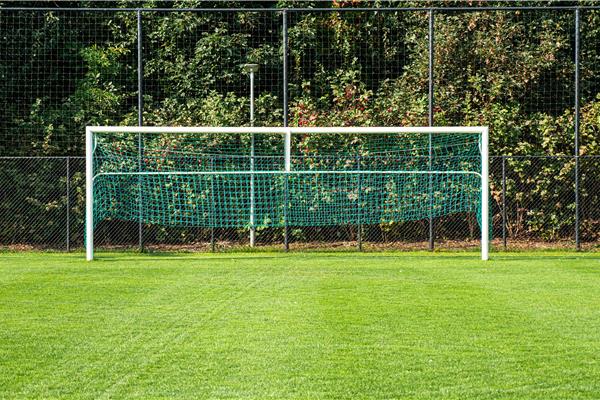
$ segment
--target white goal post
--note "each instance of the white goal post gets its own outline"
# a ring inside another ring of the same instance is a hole
[[[86,260],[92,260],[94,256],[94,183],[99,176],[114,175],[126,176],[131,175],[137,176],[158,175],[166,176],[197,175],[247,175],[253,178],[262,174],[296,175],[301,174],[389,174],[426,175],[433,176],[442,174],[471,175],[480,179],[481,211],[480,219],[481,233],[481,260],[489,260],[489,151],[489,128],[484,126],[460,127],[139,127],[117,126],[88,126],[86,130],[86,212],[85,216],[86,226],[85,234]],[[140,135],[145,134],[184,134],[189,135],[216,134],[244,134],[248,135],[263,134],[274,134],[281,135],[283,142],[283,166],[281,170],[275,171],[255,170],[253,160],[251,170],[228,171],[152,171],[98,172],[94,170],[97,137],[106,134],[121,134],[119,133]],[[479,136],[480,171],[448,170],[440,171],[423,169],[419,170],[362,170],[358,171],[346,170],[301,171],[292,169],[292,136],[297,134],[303,135],[322,134],[352,134],[356,135],[385,134],[411,134],[428,135],[431,144],[431,137],[440,134],[475,134]]]

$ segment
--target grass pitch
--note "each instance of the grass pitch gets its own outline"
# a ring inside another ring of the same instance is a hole
[[[338,253],[145,255],[100,253],[97,262],[85,263],[82,254],[0,253],[0,398],[309,398],[575,399],[600,397],[600,256],[596,254],[540,253],[495,254],[490,262],[479,261],[476,253],[421,254],[413,253]]]

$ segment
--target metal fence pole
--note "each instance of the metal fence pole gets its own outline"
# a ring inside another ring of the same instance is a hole
[[[575,169],[575,237],[576,249],[577,251],[581,250],[580,235],[580,203],[579,160],[579,142],[580,106],[579,102],[580,94],[579,58],[580,48],[580,10],[578,7],[575,11],[575,95],[574,134],[574,147]]]
[[[434,95],[434,82],[433,84],[434,75],[434,10],[430,7],[429,16],[429,54],[428,69],[429,73],[428,112],[428,125],[433,127],[434,121],[433,109]],[[433,207],[433,183],[432,181],[433,177],[430,173],[429,178],[429,250],[433,251],[435,246],[434,241],[434,230]],[[429,137],[429,159],[428,166],[431,171],[432,167],[432,136],[430,132]]]
[[[358,250],[361,251],[363,250],[362,235],[362,216],[361,214],[362,210],[361,203],[362,197],[361,199],[362,183],[362,176],[359,172],[357,178],[358,179],[357,186],[357,214],[358,218],[357,225],[357,232]],[[357,168],[360,173],[361,167],[361,158],[360,154],[357,158]]]
[[[505,251],[507,248],[507,238],[506,234],[507,222],[506,196],[506,156],[501,156],[502,164],[502,231],[503,247]]]
[[[215,177],[214,175],[210,177],[211,181],[211,200],[210,204],[211,212],[210,211],[211,219],[211,251],[214,252],[215,250],[215,227],[217,218],[216,217],[215,193],[214,182]],[[212,156],[210,163],[210,170],[215,172],[215,167],[214,156]]]
[[[283,121],[284,127],[288,127],[288,38],[287,15],[287,10],[283,10],[282,15],[283,44],[282,42],[283,62]],[[289,175],[286,173],[284,181],[284,227],[284,248],[286,252],[289,251],[289,232],[288,217],[289,195]]]
[[[138,103],[138,125],[143,127],[143,75],[142,52],[142,17],[141,10],[137,9],[137,53]],[[140,252],[144,252],[144,239],[143,218],[142,177],[138,178],[139,192],[138,196],[139,206],[138,238],[138,244]],[[140,173],[142,170],[142,153],[143,149],[142,136],[141,132],[138,136],[138,168]]]
[[[66,251],[70,253],[70,158],[68,155],[66,158]]]

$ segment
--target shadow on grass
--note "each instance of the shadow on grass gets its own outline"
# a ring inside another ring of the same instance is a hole
[[[183,252],[179,253],[171,252],[133,252],[113,253],[109,252],[105,253],[100,252],[96,253],[95,259],[99,261],[130,261],[135,262],[157,260],[187,260],[196,261],[205,260],[210,261],[234,259],[239,260],[246,260],[267,259],[278,260],[287,259],[300,261],[305,260],[323,258],[333,259],[337,258],[342,259],[366,260],[381,259],[395,259],[424,261],[447,260],[481,261],[479,253],[473,252],[438,252],[434,253],[424,252],[389,251],[383,252],[333,251],[304,251],[277,252],[267,251],[232,251],[209,253],[211,252]]]
[[[552,259],[553,260],[559,259],[570,260],[583,260],[581,259],[600,261],[600,254],[551,254],[553,253],[545,254],[537,254],[533,253],[529,254],[518,254],[513,255],[508,255],[490,256],[490,260],[494,262],[533,261],[540,261]]]
[[[395,250],[380,251],[374,250],[358,251],[354,249],[313,250],[292,250],[285,252],[280,249],[263,248],[257,249],[237,249],[212,252],[200,252],[186,251],[182,252],[166,251],[155,251],[141,252],[134,250],[98,250],[95,254],[95,260],[99,262],[140,262],[156,260],[168,260],[213,261],[233,259],[238,260],[254,260],[259,259],[270,260],[284,259],[297,260],[325,258],[330,259],[334,258],[360,260],[386,259],[413,260],[417,262],[429,262],[441,260],[469,261],[491,266],[516,261],[537,261],[562,259],[571,260],[583,259],[593,261],[600,260],[600,252],[581,252],[558,250],[508,251],[491,252],[489,262],[480,261],[478,249],[472,249],[460,251],[438,250],[432,253],[428,251],[417,251]],[[69,260],[85,260],[85,253],[81,251],[67,253],[58,251],[37,251],[0,251],[0,257],[25,257],[33,255],[43,256],[62,257]]]
[[[435,253],[435,254],[426,253],[410,253],[352,253],[295,252],[274,254],[256,253],[184,253],[178,254],[162,252],[158,253],[100,254],[97,259],[99,265],[105,263],[118,263],[127,265],[169,261],[178,262],[179,267],[188,260],[191,266],[208,265],[212,263],[231,262],[231,261],[248,262],[264,260],[266,264],[254,264],[258,265],[269,265],[271,261],[282,261],[287,260],[289,264],[311,262],[318,266],[318,260],[340,261],[350,266],[354,266],[362,260],[366,262],[376,260],[389,262],[395,260],[403,264],[407,262],[435,267],[437,262],[441,267],[451,263],[460,266],[468,266],[476,268],[499,268],[513,266],[517,263],[539,263],[544,261],[569,260],[587,260],[591,262],[600,262],[600,254],[551,254],[537,253],[525,254],[521,253],[513,254],[491,255],[490,261],[481,261],[478,254]]]

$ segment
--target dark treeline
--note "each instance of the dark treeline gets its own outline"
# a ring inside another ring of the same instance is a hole
[[[234,2],[167,1],[93,2],[43,2],[56,11],[10,10],[16,5],[27,7],[42,6],[42,2],[0,3],[0,156],[82,156],[85,125],[138,125],[138,23],[136,11],[64,11],[64,7],[165,7],[174,11],[141,12],[143,124],[150,125],[193,125],[232,126],[248,124],[248,79],[239,66],[250,61],[260,65],[257,81],[257,124],[265,126],[284,124],[283,12],[277,8],[337,8],[341,11],[287,11],[288,60],[288,122],[294,126],[388,126],[427,125],[429,117],[429,27],[429,10],[383,10],[375,8],[428,6],[449,7],[434,10],[433,83],[433,119],[435,125],[490,125],[492,154],[499,156],[553,156],[557,159],[510,158],[505,163],[507,195],[510,199],[508,221],[511,234],[553,239],[572,237],[574,220],[576,83],[575,79],[576,13],[574,9],[456,10],[456,6],[506,6],[506,2],[386,2],[364,3],[353,1],[313,2]],[[581,8],[579,16],[579,156],[600,156],[600,10]],[[581,162],[582,239],[597,240],[600,202],[595,189],[600,187],[599,160],[588,158]],[[264,11],[176,11],[182,7],[198,8],[252,7],[269,9]],[[501,204],[500,163],[493,164],[493,197],[497,206]],[[48,202],[33,196],[32,214],[48,207]],[[14,236],[11,227],[2,222],[2,241]],[[5,195],[2,221],[14,211]],[[11,168],[11,181],[16,176],[35,172]],[[351,11],[365,5],[375,9],[367,11]],[[569,6],[574,4],[546,2],[551,5]],[[495,224],[501,217],[496,206]]]

